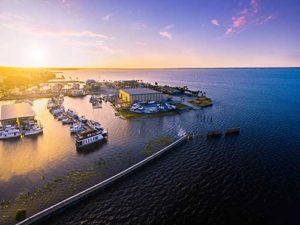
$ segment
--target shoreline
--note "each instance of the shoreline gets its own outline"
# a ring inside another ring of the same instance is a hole
[[[44,184],[40,184],[35,190],[19,193],[15,199],[7,199],[2,201],[0,207],[1,216],[0,221],[1,224],[14,224],[14,218],[18,209],[25,209],[28,215],[32,215],[43,209],[55,204],[60,201],[67,198],[71,195],[75,195],[77,193],[109,178],[105,172],[110,167],[110,162],[106,162],[105,160],[99,159],[90,166],[88,166],[79,170],[72,170],[61,176],[55,176],[48,180],[47,176],[42,176],[41,180],[45,180]],[[146,158],[150,157],[162,148],[169,144],[171,140],[169,137],[163,135],[160,137],[146,142],[142,150],[143,158],[138,161],[127,159],[125,164],[130,166],[144,160]],[[65,186],[69,186],[67,194],[65,191]],[[126,167],[121,170],[128,168]]]

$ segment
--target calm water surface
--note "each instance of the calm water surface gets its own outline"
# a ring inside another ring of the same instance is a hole
[[[91,70],[70,71],[64,72],[65,76],[84,80],[91,78],[102,80],[117,80],[136,79],[163,84],[187,86],[193,89],[203,90],[215,101],[213,107],[198,111],[193,111],[173,116],[130,121],[122,120],[114,116],[114,112],[109,104],[104,104],[102,109],[93,110],[87,98],[78,99],[66,98],[65,105],[88,117],[100,121],[109,131],[109,141],[100,148],[88,154],[78,154],[74,147],[74,142],[68,131],[68,127],[62,125],[53,118],[45,108],[46,100],[38,100],[34,102],[34,107],[45,128],[44,135],[34,139],[23,139],[18,142],[0,142],[0,199],[14,197],[18,192],[32,189],[39,181],[42,173],[49,179],[73,169],[83,168],[101,158],[110,163],[104,172],[107,177],[126,167],[145,156],[141,150],[146,142],[162,135],[170,135],[175,138],[180,131],[195,132],[204,132],[211,129],[223,129],[234,126],[241,126],[242,132],[238,137],[207,141],[203,139],[195,140],[182,146],[132,177],[93,199],[72,210],[61,218],[62,223],[74,224],[86,221],[90,223],[96,220],[105,223],[118,224],[126,222],[130,224],[143,223],[151,224],[164,223],[202,222],[206,224],[221,224],[226,222],[248,224],[268,224],[280,223],[287,219],[296,220],[300,201],[300,81],[300,69],[196,69],[194,70],[135,70],[131,71]],[[124,152],[128,154],[120,160],[118,156]]]

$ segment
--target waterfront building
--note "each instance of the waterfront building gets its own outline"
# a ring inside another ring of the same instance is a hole
[[[147,88],[131,88],[127,89],[120,89],[119,92],[119,98],[125,103],[133,103],[137,101],[147,102],[148,101],[161,101],[163,97],[163,94],[160,92]]]
[[[0,122],[3,124],[1,125],[14,124],[20,122],[24,120],[33,120],[36,115],[31,106],[27,103],[18,103],[16,104],[11,104],[3,105],[1,106],[0,115]]]

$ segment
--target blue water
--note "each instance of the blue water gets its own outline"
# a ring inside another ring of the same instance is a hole
[[[174,117],[154,118],[147,121],[132,121],[132,126],[146,124],[152,129],[151,124],[161,124],[162,128],[173,130],[183,129],[189,132],[202,132],[212,129],[223,129],[234,126],[241,126],[240,136],[207,141],[205,138],[198,138],[185,144],[138,172],[101,193],[75,206],[52,220],[52,224],[217,224],[300,224],[300,73],[300,69],[195,69],[191,70],[150,70],[110,71],[100,70],[88,71],[69,71],[70,75],[84,79],[88,76],[98,79],[137,79],[164,84],[187,86],[193,89],[205,90],[214,102],[213,108],[189,112]]]

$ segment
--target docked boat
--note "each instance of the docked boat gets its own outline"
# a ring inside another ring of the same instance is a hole
[[[37,125],[32,126],[29,130],[24,130],[23,132],[25,136],[37,135],[43,133],[43,127],[36,124]]]
[[[60,121],[63,119],[64,119],[64,115],[63,114],[59,114],[56,118],[59,122]]]
[[[81,124],[76,123],[74,124],[70,127],[70,130],[71,134],[83,132],[85,129]]]
[[[65,116],[62,120],[62,123],[65,124],[70,124],[74,122],[70,119],[71,118],[66,117]]]
[[[58,115],[63,113],[65,111],[63,107],[61,108],[57,108],[50,111],[54,116],[58,116]]]
[[[102,104],[100,102],[96,101],[92,103],[93,108],[102,108]]]
[[[69,109],[68,109],[66,113],[70,116],[73,117],[78,117],[77,113],[73,110]]]
[[[101,124],[95,121],[91,120],[90,119],[87,123],[88,126],[95,130],[99,131],[104,129]]]
[[[108,131],[105,129],[104,128],[101,132],[104,137],[107,137],[108,135]]]
[[[88,120],[87,120],[85,116],[81,116],[80,118],[79,116],[79,121],[83,123],[87,123]]]
[[[76,144],[76,148],[80,149],[91,145],[96,144],[100,142],[104,139],[104,137],[100,131],[90,130],[88,131],[86,131],[82,132],[75,136]]]
[[[1,131],[0,132],[0,140],[8,139],[12,139],[21,137],[21,133],[19,129],[14,126],[10,125],[8,125]]]
[[[97,101],[97,97],[94,95],[92,95],[89,100],[90,103],[96,102]]]

